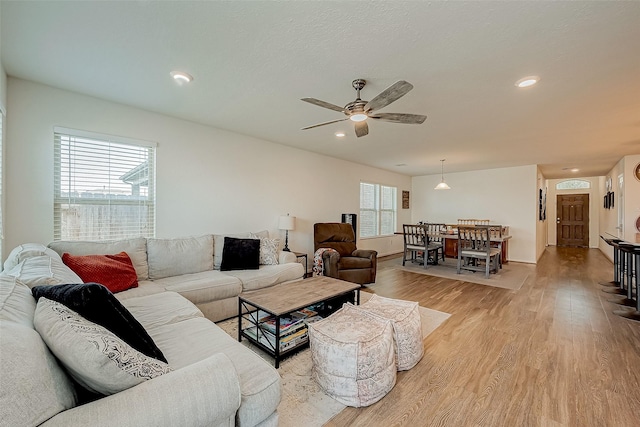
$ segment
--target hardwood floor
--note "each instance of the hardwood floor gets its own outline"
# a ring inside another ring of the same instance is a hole
[[[611,310],[620,307],[607,301],[614,296],[602,292],[599,283],[612,280],[613,265],[599,250],[549,247],[533,273],[519,290],[515,291],[384,268],[379,269],[376,284],[369,289],[382,296],[417,301],[423,306],[453,314],[450,318],[425,339],[425,355],[419,364],[410,371],[398,373],[397,385],[384,399],[367,408],[347,408],[330,421],[327,426],[605,426],[625,427],[640,426],[640,324],[614,315]]]

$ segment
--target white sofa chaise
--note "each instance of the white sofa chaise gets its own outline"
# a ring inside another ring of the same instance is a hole
[[[280,376],[272,366],[231,337],[206,317],[196,305],[209,309],[212,317],[227,318],[237,313],[237,296],[244,286],[267,286],[303,276],[302,266],[296,262],[267,266],[243,275],[243,271],[224,273],[214,269],[195,271],[197,264],[186,258],[187,253],[194,256],[193,245],[205,246],[208,255],[208,242],[215,240],[208,238],[171,239],[171,242],[134,239],[105,243],[52,242],[51,248],[36,244],[24,244],[12,251],[0,276],[0,376],[2,383],[0,394],[0,426],[113,426],[247,426],[276,427],[278,422],[277,407],[281,398]],[[173,371],[114,394],[81,405],[75,387],[66,371],[52,354],[34,326],[36,303],[30,288],[34,286],[81,282],[53,249],[80,254],[112,253],[123,250],[129,254],[139,277],[154,280],[140,280],[139,286],[115,295],[147,331],[166,358]],[[153,251],[163,245],[170,252],[182,246],[185,259]],[[149,247],[149,260],[160,260],[160,263],[145,261]],[[163,263],[172,257],[173,267]],[[228,306],[222,314],[217,310]]]

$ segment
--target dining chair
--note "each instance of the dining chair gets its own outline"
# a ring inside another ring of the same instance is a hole
[[[436,249],[436,254],[434,257],[434,264],[438,264],[438,253],[439,253],[444,263],[445,259],[445,243],[442,234],[446,232],[446,225],[442,223],[424,223],[426,229],[426,233],[429,238],[429,246]]]
[[[435,253],[434,259],[437,259],[438,246],[436,245],[430,244],[430,239],[428,235],[426,226],[422,224],[403,224],[404,249],[402,265],[405,266],[408,254],[411,255],[409,259],[413,262],[421,262],[424,268],[427,268],[429,256],[430,253]]]
[[[500,249],[492,246],[490,240],[490,226],[477,225],[472,227],[464,226],[458,226],[458,252],[457,273],[460,274],[462,269],[474,271],[485,271],[485,277],[488,278],[492,268],[496,273],[499,268]],[[484,261],[484,267],[478,264],[477,261]]]

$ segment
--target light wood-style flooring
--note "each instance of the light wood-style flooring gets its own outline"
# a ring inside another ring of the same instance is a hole
[[[409,371],[398,373],[397,385],[385,398],[368,408],[347,408],[330,421],[327,426],[519,426],[640,427],[640,324],[611,314],[618,306],[607,301],[614,296],[602,292],[599,283],[612,280],[613,264],[597,249],[564,248],[548,247],[533,273],[519,290],[515,291],[384,268],[379,269],[376,283],[368,289],[382,296],[417,301],[422,306],[450,313],[451,317],[425,339],[425,355],[419,364]]]

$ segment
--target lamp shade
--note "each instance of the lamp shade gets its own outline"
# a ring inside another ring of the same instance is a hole
[[[451,188],[445,183],[447,182],[442,181],[433,189],[438,190],[448,190]]]
[[[285,217],[284,215],[279,217],[279,229],[282,230],[294,230],[295,228],[295,217],[287,215]]]

